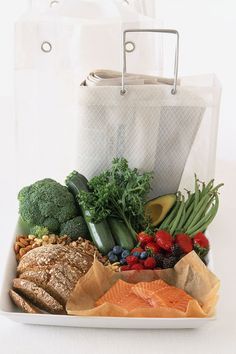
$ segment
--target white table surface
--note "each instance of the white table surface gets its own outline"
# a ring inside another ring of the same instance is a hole
[[[214,257],[215,272],[221,280],[221,291],[218,309],[217,320],[212,322],[200,329],[190,330],[136,330],[104,329],[89,329],[20,325],[0,316],[0,352],[6,354],[40,354],[45,353],[68,354],[76,352],[82,354],[105,354],[126,353],[133,354],[154,353],[163,354],[167,353],[218,354],[236,354],[236,234],[236,227],[234,223],[236,219],[236,162],[217,161],[217,181],[224,181],[225,185],[221,195],[221,205],[216,219],[210,229],[213,240],[211,245]],[[1,198],[0,217],[1,242],[0,251],[0,281],[1,281],[7,253],[10,243],[11,234],[14,228],[17,209],[15,183],[17,172],[14,168],[14,135],[13,130],[14,124],[12,112],[9,108],[10,103],[9,99],[0,99],[0,194]]]

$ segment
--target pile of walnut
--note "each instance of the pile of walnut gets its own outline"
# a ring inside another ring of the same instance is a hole
[[[58,236],[54,234],[45,235],[40,238],[35,237],[37,236],[31,235],[18,235],[15,242],[14,247],[17,262],[21,261],[20,260],[26,253],[35,248],[52,244],[52,245],[56,244],[67,245],[74,247],[85,252],[90,255],[96,255],[97,259],[104,264],[108,264],[107,257],[102,256],[94,245],[88,240],[79,237],[76,241],[72,241],[70,237],[66,235],[62,236]]]

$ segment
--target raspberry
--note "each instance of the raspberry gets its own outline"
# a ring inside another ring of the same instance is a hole
[[[131,270],[143,270],[144,269],[144,265],[139,263],[135,264],[131,266]]]
[[[172,244],[171,251],[172,255],[177,256],[175,257],[179,257],[182,253],[182,251],[180,247],[176,242],[173,246]]]
[[[165,258],[163,254],[159,253],[155,255],[155,258],[157,266],[158,267],[162,268],[163,266],[163,262],[164,258]]]
[[[127,256],[126,259],[126,261],[128,265],[133,265],[137,263],[138,263],[138,257],[130,255],[131,256]]]
[[[156,261],[154,257],[148,257],[144,262],[144,267],[147,269],[154,269],[156,266]]]

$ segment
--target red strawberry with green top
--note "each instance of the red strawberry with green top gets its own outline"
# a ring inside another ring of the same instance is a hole
[[[180,249],[186,254],[192,251],[193,249],[193,245],[192,240],[187,234],[181,233],[183,234],[177,234],[175,239],[175,243],[179,245]]]
[[[154,242],[151,242],[149,243],[145,246],[145,250],[151,253],[151,254],[155,254],[159,252],[160,251],[160,247]]]
[[[149,257],[144,261],[144,265],[145,269],[154,269],[156,266],[156,261],[154,257]]]
[[[135,264],[131,266],[131,270],[143,270],[144,269],[144,265],[139,263]]]
[[[196,234],[193,239],[194,244],[196,244],[202,248],[207,248],[208,250],[209,246],[209,241],[205,235],[201,232],[200,232]]]
[[[167,232],[163,230],[160,230],[156,232],[155,236],[157,245],[161,248],[167,251],[169,251],[170,250],[173,243],[173,239],[171,235]]]
[[[127,264],[132,266],[133,265],[137,263],[138,263],[139,260],[138,257],[131,255],[129,256],[127,256],[126,259]]]
[[[138,243],[139,243],[141,247],[145,247],[146,244],[154,241],[154,237],[150,235],[145,232],[140,232],[137,236]]]
[[[196,234],[193,239],[194,249],[196,252],[200,257],[203,257],[208,253],[209,249],[209,241],[205,235],[201,232],[200,232]]]

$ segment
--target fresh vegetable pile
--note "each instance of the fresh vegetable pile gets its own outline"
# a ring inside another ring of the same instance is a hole
[[[148,172],[142,173],[136,169],[131,169],[126,159],[122,158],[115,158],[112,162],[111,168],[94,177],[89,181],[80,173],[73,171],[66,179],[66,187],[51,179],[44,179],[22,189],[19,193],[18,197],[20,204],[19,210],[22,221],[26,224],[29,232],[39,238],[49,234],[56,233],[61,236],[66,235],[75,240],[82,237],[91,241],[103,255],[106,255],[111,263],[116,265],[121,271],[163,268],[171,268],[186,254],[194,250],[204,262],[209,249],[209,242],[204,233],[216,215],[219,205],[218,191],[222,184],[214,186],[214,179],[206,184],[195,177],[195,188],[193,192],[188,191],[184,194],[180,192],[155,198],[147,202],[147,196],[151,189],[152,173]]]

